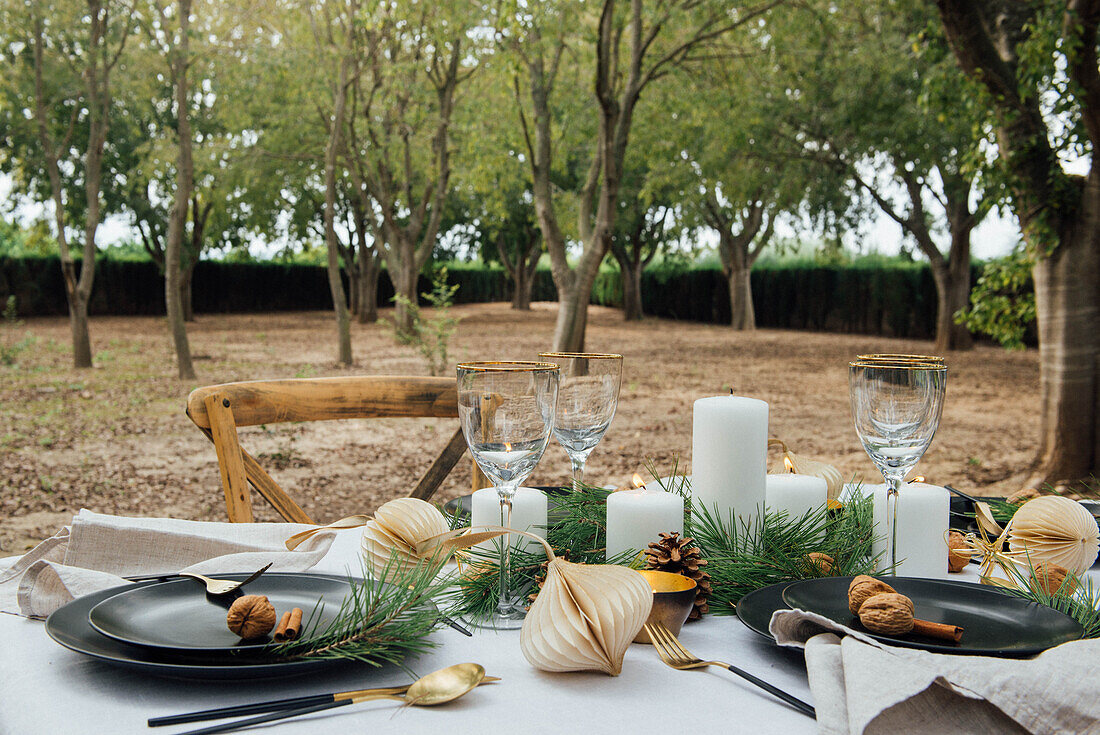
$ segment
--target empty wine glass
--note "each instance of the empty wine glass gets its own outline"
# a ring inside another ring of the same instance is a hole
[[[511,523],[512,500],[518,487],[534,469],[543,455],[553,426],[558,390],[559,367],[555,364],[534,362],[474,362],[457,365],[457,392],[459,416],[464,436],[472,455],[480,468],[496,487],[507,528]],[[499,600],[490,624],[498,628],[518,628],[526,613],[524,605],[510,593],[508,569],[511,543],[506,537],[501,544]]]
[[[604,435],[615,415],[621,380],[622,356],[615,354],[591,353],[548,352],[539,354],[539,359],[560,366],[560,382],[556,416],[553,431],[555,437],[570,458],[574,491],[579,488],[587,459]]]
[[[873,356],[851,362],[849,376],[851,409],[857,432],[865,450],[882,474],[888,485],[888,501],[890,564],[896,566],[897,497],[902,480],[913,469],[932,441],[940,419],[945,391],[946,367],[942,358],[894,355],[890,356]]]

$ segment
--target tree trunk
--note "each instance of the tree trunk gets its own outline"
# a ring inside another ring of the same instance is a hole
[[[195,320],[193,306],[193,293],[192,286],[195,263],[190,263],[187,267],[181,270],[180,279],[180,296],[184,322],[192,322]]]
[[[742,266],[740,267],[735,266],[726,272],[730,303],[731,319],[730,324],[733,329],[739,331],[752,331],[756,329],[754,308],[751,289],[751,269]]]
[[[338,246],[335,230],[336,170],[337,154],[340,149],[347,95],[350,59],[346,54],[341,60],[339,78],[334,90],[334,108],[330,123],[329,138],[325,154],[324,173],[325,180],[324,227],[327,255],[327,273],[336,320],[339,363],[346,366],[353,364],[350,330],[350,320],[345,293],[341,277]]]
[[[379,260],[374,253],[370,253],[368,258],[365,252],[360,253],[360,270],[359,287],[360,291],[358,321],[362,324],[374,323],[378,320],[377,290],[380,271]]]
[[[575,282],[571,287],[558,287],[558,310],[555,328],[553,351],[564,352],[584,352],[584,344],[590,289],[586,292]]]
[[[622,305],[623,317],[625,321],[635,321],[643,319],[643,309],[641,287],[642,264],[631,259],[625,249],[617,246],[612,248],[612,252],[620,266],[622,294]]]
[[[1040,382],[1041,410],[1039,468],[1031,483],[1037,485],[1077,480],[1097,475],[1100,413],[1097,409],[1100,402],[1100,335],[1100,237],[1100,188],[1091,181],[1083,196],[1080,216],[1062,235],[1058,247],[1051,256],[1041,258],[1033,268],[1040,344]]]
[[[953,226],[951,250],[948,257],[949,275],[945,303],[951,318],[948,328],[950,336],[948,350],[970,350],[973,346],[973,338],[966,324],[955,324],[954,315],[969,306],[969,297],[971,286],[971,265],[970,261],[971,245],[971,228],[956,232]]]
[[[345,262],[344,269],[348,277],[348,290],[347,297],[349,301],[349,310],[351,315],[358,316],[360,312],[360,299],[359,276],[357,264],[349,264]]]
[[[412,330],[412,313],[409,305],[414,305],[418,303],[418,271],[413,262],[412,252],[409,256],[389,268],[390,275],[395,289],[395,293],[407,299],[407,303],[398,300],[395,305],[395,325],[398,330],[407,331]]]
[[[178,0],[177,9],[180,35],[177,47],[169,51],[175,86],[178,127],[178,154],[176,191],[171,213],[165,247],[165,291],[167,318],[177,358],[179,378],[183,380],[196,380],[196,375],[192,362],[181,299],[181,253],[185,222],[188,217],[193,181],[193,168],[187,73],[189,62],[189,21],[191,0]]]
[[[534,280],[529,273],[525,263],[523,264],[518,264],[511,272],[513,276],[513,291],[511,305],[512,310],[519,310],[523,311],[530,310],[531,297],[533,281]]]
[[[88,325],[88,302],[81,297],[79,293],[74,291],[69,300],[70,323],[73,345],[74,367],[81,368],[92,368],[92,355]]]

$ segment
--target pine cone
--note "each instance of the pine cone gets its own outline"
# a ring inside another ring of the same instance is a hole
[[[539,572],[536,575],[537,589],[528,595],[528,608],[534,603],[539,593],[545,584],[547,575],[549,560],[541,563]],[[555,548],[554,550],[556,558],[560,558],[569,561],[568,549],[563,549],[559,550]]]
[[[694,580],[697,585],[696,599],[688,620],[696,620],[709,611],[707,600],[711,591],[710,576],[700,568],[708,563],[701,555],[692,538],[680,539],[678,533],[659,533],[660,540],[649,544],[645,552],[647,559],[645,568],[679,574]]]

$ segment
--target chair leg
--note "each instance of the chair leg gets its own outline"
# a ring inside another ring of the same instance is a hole
[[[232,411],[228,399],[224,399],[220,394],[213,394],[205,397],[204,402],[209,418],[212,439],[216,450],[226,503],[227,512],[230,522],[245,522],[249,523],[253,521],[250,491]]]

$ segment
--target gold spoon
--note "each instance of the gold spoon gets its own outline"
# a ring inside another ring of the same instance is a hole
[[[268,714],[181,733],[178,735],[211,735],[269,722],[320,711],[354,703],[386,698],[401,701],[407,705],[424,706],[438,705],[457,699],[477,687],[485,678],[485,670],[480,664],[464,663],[447,667],[428,674],[414,682],[404,693],[364,690],[349,697],[311,706],[273,712]]]
[[[446,703],[462,696],[477,687],[485,677],[485,670],[480,664],[464,663],[450,666],[428,674],[414,682],[404,693],[381,692],[357,694],[347,698],[353,702],[359,702],[387,698],[405,702],[407,705],[430,706]]]

